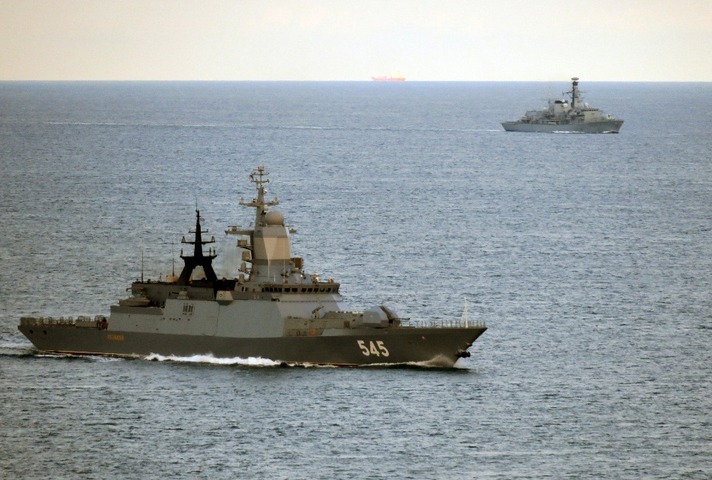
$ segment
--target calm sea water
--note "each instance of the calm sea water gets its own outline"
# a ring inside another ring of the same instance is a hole
[[[0,465],[3,478],[396,478],[400,479],[501,478],[711,478],[712,467],[712,84],[582,83],[586,101],[626,120],[619,135],[546,135],[505,133],[497,122],[514,118],[568,89],[563,84],[540,83],[0,83]],[[247,174],[258,164],[271,170],[271,194],[278,195],[288,223],[295,227],[294,253],[305,258],[306,270],[342,281],[342,291],[355,309],[385,303],[414,320],[460,318],[466,299],[470,317],[486,321],[489,328],[455,370],[401,369],[281,368],[245,358],[213,363],[199,358],[163,361],[60,357],[37,354],[15,328],[21,315],[104,314],[141,270],[150,278],[169,273],[183,234],[192,226],[196,204],[218,241],[222,272],[234,274],[223,231],[228,224],[249,225],[249,211],[237,205],[240,197],[254,195]]]

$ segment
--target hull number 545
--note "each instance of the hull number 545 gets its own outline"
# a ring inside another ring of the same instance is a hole
[[[379,356],[388,357],[390,353],[389,352],[383,341],[372,341],[356,340],[361,352],[365,356]]]

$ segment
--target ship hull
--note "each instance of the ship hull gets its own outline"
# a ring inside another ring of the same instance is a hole
[[[120,331],[52,325],[19,325],[19,329],[40,351],[47,352],[86,355],[102,355],[132,357],[143,357],[153,354],[166,356],[187,357],[198,355],[211,355],[217,358],[262,358],[290,364],[362,365],[385,364],[421,364],[451,368],[460,357],[469,356],[466,351],[478,337],[485,331],[486,327],[428,328],[403,327],[378,329],[356,329],[344,330],[344,334],[330,335],[261,338],[235,338],[199,335],[189,335]]]
[[[533,123],[512,121],[508,122],[502,122],[502,126],[506,131],[513,132],[557,133],[619,133],[623,120],[611,120],[607,121],[586,123],[571,123],[567,124],[557,123]]]

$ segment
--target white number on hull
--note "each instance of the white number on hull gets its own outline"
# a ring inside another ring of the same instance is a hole
[[[369,341],[368,344],[363,340],[357,340],[357,343],[360,349],[362,354],[367,357],[372,355],[379,356],[388,357],[390,353],[383,341]]]

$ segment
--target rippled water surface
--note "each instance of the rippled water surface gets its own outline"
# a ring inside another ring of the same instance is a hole
[[[618,478],[709,478],[712,474],[712,175],[712,84],[581,84],[588,102],[626,120],[619,135],[553,135],[504,133],[499,123],[545,104],[547,96],[567,89],[564,83],[406,83],[398,85],[354,83],[0,83],[0,402],[0,465],[7,478]],[[352,308],[384,303],[414,321],[460,319],[466,299],[470,317],[485,321],[489,328],[454,370],[403,368],[282,368],[267,360],[73,358],[38,354],[16,329],[21,315],[104,314],[139,274],[155,278],[169,273],[182,236],[191,227],[196,203],[208,229],[218,237],[219,272],[234,276],[230,241],[220,235],[227,225],[250,223],[249,211],[238,206],[239,197],[254,195],[247,174],[258,164],[271,170],[270,194],[278,196],[288,223],[296,228],[293,251],[305,259],[306,270],[337,279]]]

